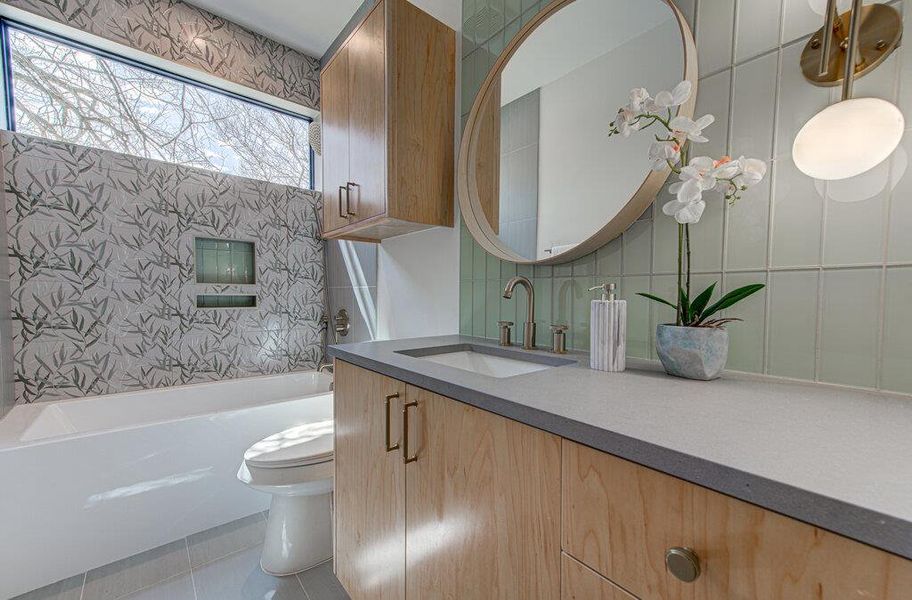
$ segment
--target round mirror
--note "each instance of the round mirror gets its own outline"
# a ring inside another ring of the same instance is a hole
[[[693,83],[694,93],[676,114],[692,117],[697,75],[695,42],[683,16],[671,0],[555,0],[520,31],[499,56],[483,84],[468,119],[459,158],[458,181],[462,214],[470,231],[486,251],[502,259],[518,263],[556,264],[584,256],[621,234],[653,201],[671,171],[653,171],[647,154],[654,137],[641,134],[622,141],[607,135],[619,107],[627,104],[632,88],[645,87],[652,93],[671,89],[683,79]]]

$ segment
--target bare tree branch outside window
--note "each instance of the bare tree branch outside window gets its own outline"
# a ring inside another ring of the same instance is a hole
[[[307,121],[91,53],[11,27],[9,34],[12,64],[16,127],[19,132],[51,139],[303,188],[311,187]]]

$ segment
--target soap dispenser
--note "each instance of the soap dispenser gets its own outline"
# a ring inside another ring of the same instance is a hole
[[[592,369],[611,372],[625,371],[626,365],[627,305],[626,300],[617,300],[615,292],[615,284],[606,283],[589,289],[591,291],[602,289],[601,299],[591,301],[590,338],[590,365]]]

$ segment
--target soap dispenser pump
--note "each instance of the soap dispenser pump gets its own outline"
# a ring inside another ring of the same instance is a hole
[[[625,300],[617,300],[615,292],[615,283],[606,283],[589,289],[591,291],[602,289],[601,299],[591,301],[590,338],[590,365],[592,369],[611,372],[617,372],[624,371],[626,367],[626,348],[627,304]]]

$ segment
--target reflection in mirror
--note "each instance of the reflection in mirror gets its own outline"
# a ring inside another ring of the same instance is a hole
[[[652,92],[671,88],[685,77],[684,43],[675,11],[663,0],[577,0],[562,7],[540,24],[521,44],[491,86],[486,103],[479,110],[474,131],[472,165],[474,176],[469,185],[474,186],[483,216],[501,244],[526,261],[537,261],[554,257],[589,239],[617,216],[643,184],[651,169],[647,156],[652,136],[635,136],[622,145],[608,139],[609,124],[615,117],[616,107],[627,103],[630,88],[645,87]]]

